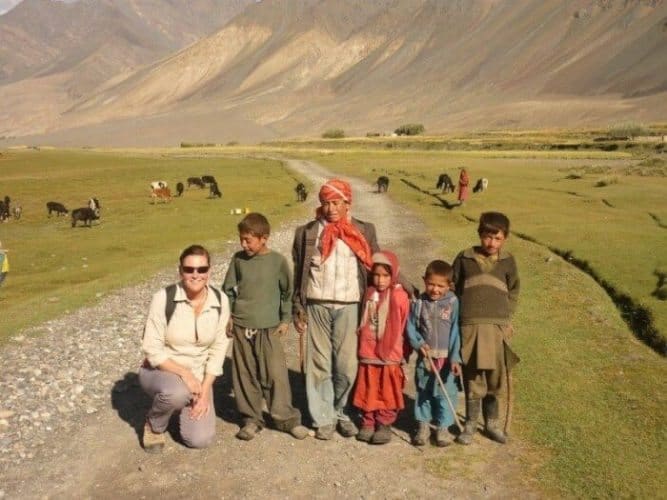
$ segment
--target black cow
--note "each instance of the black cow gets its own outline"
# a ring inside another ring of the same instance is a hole
[[[441,189],[442,193],[447,193],[449,192],[454,193],[455,187],[449,175],[444,173],[438,177],[436,189]]]
[[[176,185],[176,195],[180,197],[182,194],[184,190],[184,185],[182,182],[178,182]]]
[[[216,184],[215,182],[210,184],[209,189],[209,197],[211,198],[216,197],[221,198],[222,194],[218,187],[217,182]]]
[[[206,184],[212,184],[217,183],[217,182],[214,176],[209,175],[205,175],[201,177],[202,182]]]
[[[77,221],[82,221],[84,224],[84,226],[91,227],[93,220],[99,219],[99,209],[96,210],[89,207],[82,207],[73,210],[71,214],[72,220],[71,226],[75,227]]]
[[[202,190],[205,186],[205,185],[201,178],[197,177],[189,177],[187,180],[188,189],[189,188],[193,185],[199,186]]]
[[[46,203],[46,207],[48,211],[48,216],[50,217],[52,212],[55,212],[58,216],[67,214],[69,212],[64,205],[58,202],[51,201]]]
[[[387,192],[389,184],[389,178],[386,176],[379,176],[376,182],[377,186],[377,192],[380,193]]]
[[[0,201],[0,221],[4,221],[10,218],[10,199],[9,195],[4,197],[4,202]]]
[[[88,200],[88,206],[90,209],[99,211],[102,208],[98,199],[93,197]]]
[[[479,178],[481,179],[478,179],[473,189],[473,193],[481,192],[485,191],[488,187],[488,179],[484,178]]]
[[[303,183],[298,183],[295,189],[296,194],[298,203],[299,202],[305,202],[307,197],[308,193]]]

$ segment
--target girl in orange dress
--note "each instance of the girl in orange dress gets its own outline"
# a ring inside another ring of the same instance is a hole
[[[373,254],[370,278],[371,282],[364,297],[364,309],[360,326],[358,331],[359,339],[358,353],[359,365],[353,404],[362,411],[362,425],[356,439],[374,444],[385,444],[391,440],[391,426],[396,420],[400,409],[404,408],[403,388],[406,382],[402,367],[404,360],[404,331],[409,312],[409,301],[408,294],[398,282],[399,267],[397,257],[391,252],[383,251]]]

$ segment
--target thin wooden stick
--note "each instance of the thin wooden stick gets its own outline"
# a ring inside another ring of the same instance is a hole
[[[426,350],[426,357],[437,380],[440,387],[441,391],[445,397],[452,412],[455,421],[460,431],[463,432],[464,428],[459,421],[457,414],[440,375],[434,364],[429,352]]]

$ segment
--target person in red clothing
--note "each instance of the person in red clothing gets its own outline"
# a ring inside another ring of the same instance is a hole
[[[458,200],[460,205],[463,205],[467,199],[469,195],[469,177],[465,168],[462,168],[460,174],[458,182]]]
[[[359,366],[353,400],[353,404],[362,411],[362,425],[356,439],[374,444],[385,444],[391,440],[391,425],[396,421],[399,410],[404,408],[403,388],[406,382],[402,367],[404,360],[404,331],[409,311],[409,301],[408,294],[398,282],[399,266],[397,257],[390,251],[382,251],[373,254],[369,285],[364,296],[362,321],[358,331],[359,340],[358,347]]]

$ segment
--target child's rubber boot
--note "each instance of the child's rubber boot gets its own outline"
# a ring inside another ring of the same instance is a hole
[[[430,428],[428,424],[424,422],[418,422],[418,426],[415,434],[413,437],[412,444],[416,446],[422,446],[426,445],[430,435]]]
[[[450,445],[453,441],[452,435],[448,431],[447,427],[439,427],[436,432],[435,442],[438,447],[446,447]]]
[[[363,425],[356,436],[356,439],[359,441],[366,442],[370,442],[376,430],[372,427],[365,427]]]
[[[392,436],[391,426],[387,425],[380,424],[377,429],[373,435],[370,441],[371,445],[372,444],[378,445],[390,443]]]
[[[501,444],[505,444],[507,440],[506,436],[499,426],[498,415],[498,402],[495,396],[488,395],[482,399],[482,408],[485,425],[485,434],[492,440]]]
[[[473,436],[476,430],[480,411],[480,399],[470,399],[466,401],[466,420],[463,432],[456,437],[456,442],[463,445],[470,445],[473,440]]]

